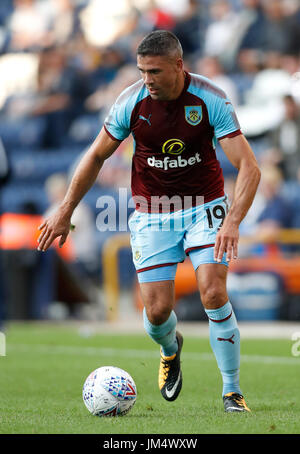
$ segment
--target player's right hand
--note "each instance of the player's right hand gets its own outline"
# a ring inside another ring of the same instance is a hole
[[[37,249],[40,251],[46,251],[57,237],[60,237],[59,243],[59,247],[62,247],[65,242],[70,231],[70,227],[71,225],[69,216],[62,215],[59,210],[47,219],[37,228],[42,232],[37,240],[39,244]]]
[[[228,218],[226,218],[222,226],[217,234],[214,249],[214,260],[221,263],[224,253],[226,253],[226,261],[229,262],[238,257],[238,252],[239,230],[238,225],[228,221]]]

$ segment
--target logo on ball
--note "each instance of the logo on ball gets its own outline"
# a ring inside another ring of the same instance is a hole
[[[136,385],[132,377],[125,371],[117,367],[108,366],[106,367],[101,367],[89,374],[84,384],[82,393],[84,404],[90,413],[97,416],[113,416],[124,415],[132,408],[135,403],[137,395]]]

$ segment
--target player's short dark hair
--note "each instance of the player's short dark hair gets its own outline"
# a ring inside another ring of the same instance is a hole
[[[157,30],[148,34],[142,41],[139,45],[137,49],[137,55],[144,56],[149,56],[147,55],[156,56],[174,56],[178,53],[178,56],[182,57],[183,53],[181,44],[179,40],[172,32],[164,30]]]

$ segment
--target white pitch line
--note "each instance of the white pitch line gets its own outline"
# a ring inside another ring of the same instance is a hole
[[[7,345],[7,356],[9,356],[10,351],[19,352],[53,354],[51,355],[63,354],[74,355],[105,356],[109,357],[122,355],[126,357],[143,359],[148,358],[159,358],[159,351],[132,349],[122,349],[102,347],[93,347],[58,345],[34,344],[15,344],[11,343]],[[241,361],[245,363],[260,363],[267,364],[290,365],[296,365],[300,366],[300,357],[267,356],[263,355],[241,355]],[[216,359],[212,353],[183,352],[182,355],[182,359],[199,360],[206,360],[211,361]]]

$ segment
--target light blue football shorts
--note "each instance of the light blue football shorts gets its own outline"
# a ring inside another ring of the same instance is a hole
[[[228,211],[227,195],[210,202],[183,210],[167,213],[146,213],[135,211],[129,219],[130,236],[133,260],[137,272],[139,283],[169,280],[174,280],[178,263],[183,262],[188,254],[195,270],[202,264],[211,263],[220,263],[228,265],[225,253],[221,262],[214,261],[214,247],[216,235]]]

